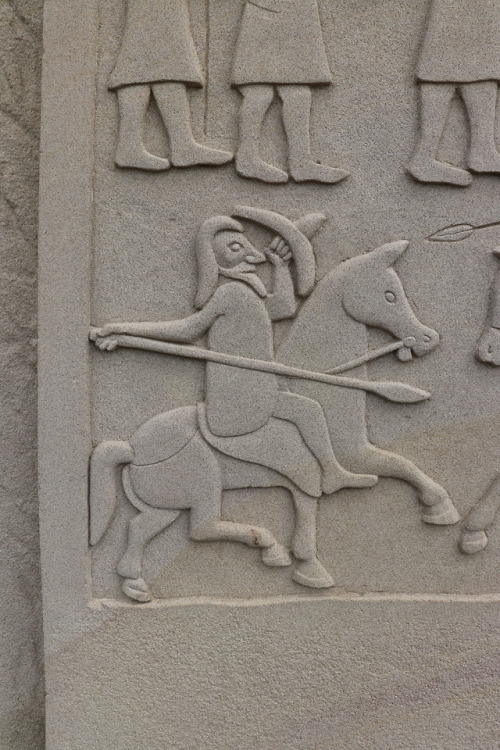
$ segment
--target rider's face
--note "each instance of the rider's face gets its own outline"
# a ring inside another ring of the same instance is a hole
[[[234,272],[243,273],[254,273],[256,264],[265,262],[265,256],[257,250],[247,238],[242,233],[235,231],[221,231],[215,237],[213,247],[217,263],[221,269],[230,269]]]

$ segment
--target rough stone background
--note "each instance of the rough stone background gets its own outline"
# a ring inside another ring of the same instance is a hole
[[[0,0],[0,582],[0,750],[38,750],[43,748],[43,683],[42,636],[36,483],[36,268],[38,178],[38,159],[43,0]]]

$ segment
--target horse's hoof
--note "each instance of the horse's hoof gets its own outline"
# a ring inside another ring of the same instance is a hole
[[[285,567],[292,564],[292,558],[288,550],[282,545],[276,542],[269,548],[262,549],[262,561],[266,566],[273,567]]]
[[[146,603],[152,601],[153,597],[151,592],[142,577],[137,579],[126,579],[122,584],[122,590],[125,595],[134,600],[141,603]]]
[[[460,549],[467,554],[473,554],[479,552],[487,546],[488,542],[488,538],[486,534],[483,530],[477,531],[472,531],[464,529],[461,536],[460,543]]]
[[[426,506],[421,516],[422,521],[429,524],[442,525],[452,525],[457,523],[461,519],[458,513],[450,498],[445,498],[433,506]]]
[[[322,564],[317,558],[299,562],[292,575],[292,580],[297,583],[306,586],[314,588],[329,588],[334,586],[334,581]]]

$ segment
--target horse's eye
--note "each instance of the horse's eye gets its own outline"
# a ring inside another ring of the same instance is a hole
[[[243,247],[240,243],[236,242],[234,242],[229,245],[230,250],[235,253],[240,252],[243,248]]]
[[[387,302],[393,304],[396,302],[396,296],[393,292],[389,291],[387,291],[384,296]]]

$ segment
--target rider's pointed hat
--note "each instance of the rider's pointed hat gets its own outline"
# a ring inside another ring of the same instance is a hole
[[[232,216],[250,220],[272,230],[286,241],[290,248],[295,262],[297,282],[297,293],[304,298],[312,291],[315,282],[316,268],[315,258],[310,240],[325,222],[327,217],[323,214],[309,214],[294,222],[282,215],[268,210],[244,206],[236,206]]]

